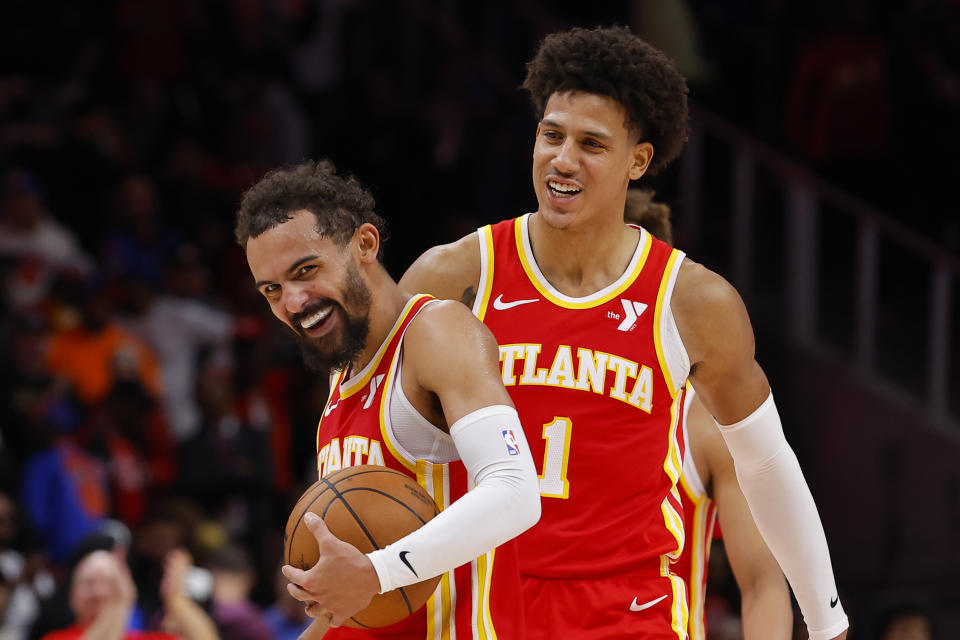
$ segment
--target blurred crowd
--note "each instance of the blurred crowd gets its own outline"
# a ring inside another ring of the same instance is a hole
[[[517,87],[526,61],[541,34],[573,24],[628,23],[679,60],[697,98],[856,186],[865,170],[901,153],[894,144],[909,132],[929,154],[956,137],[960,84],[948,47],[956,2],[886,3],[906,37],[899,39],[865,2],[850,1],[815,38],[810,22],[826,3],[813,3],[786,42],[774,38],[799,10],[774,1],[756,18],[743,2],[616,2],[605,12],[576,3],[515,2],[509,8],[460,2],[341,0],[121,0],[106,2],[3,3],[0,20],[0,640],[34,638],[83,618],[84,604],[71,590],[70,577],[89,567],[129,602],[133,627],[158,630],[181,609],[174,597],[185,589],[226,638],[295,638],[305,621],[277,578],[283,528],[289,508],[315,474],[314,430],[327,394],[326,379],[303,371],[297,348],[254,291],[243,254],[232,240],[232,218],[240,192],[270,167],[323,154],[373,187],[380,212],[392,223],[386,264],[396,276],[424,248],[533,207],[529,168],[533,119]],[[717,611],[736,611],[722,585],[716,588]],[[728,37],[737,19],[757,37]],[[931,180],[916,162],[905,162],[915,180]],[[926,115],[919,129],[909,127],[920,110]],[[748,60],[753,75],[735,73]],[[955,159],[938,170],[957,171]]]

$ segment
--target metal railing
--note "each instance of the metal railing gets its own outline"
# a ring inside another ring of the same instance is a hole
[[[865,373],[904,389],[903,381],[891,377],[878,366],[878,358],[885,346],[877,340],[880,317],[898,316],[891,323],[926,339],[926,354],[918,369],[926,381],[909,395],[921,411],[940,424],[957,424],[956,390],[960,387],[950,376],[958,344],[951,344],[955,318],[953,292],[960,280],[960,258],[874,207],[820,179],[803,166],[763,144],[717,116],[698,108],[694,109],[690,137],[680,165],[680,203],[684,232],[696,245],[703,244],[706,219],[703,202],[711,202],[710,216],[719,211],[729,229],[728,275],[746,300],[758,299],[756,254],[761,242],[783,242],[783,272],[777,287],[779,313],[791,338],[804,346],[831,348],[821,329],[825,293],[823,272],[824,210],[852,222],[854,233],[849,249],[854,260],[849,274],[837,274],[852,281],[853,318],[834,318],[830,321],[852,321],[852,343],[840,351]],[[900,272],[899,262],[920,264],[928,275],[927,292],[914,288],[915,298],[927,298],[926,322],[911,320],[925,311],[908,306],[883,305],[877,292],[886,284],[881,276],[882,259],[895,274]],[[764,215],[783,215],[781,238],[758,237],[757,201],[760,194],[757,177],[760,170],[768,177],[767,190],[780,189],[783,199],[779,212],[764,211]],[[706,176],[729,171],[727,201],[716,207],[716,192],[708,192]],[[839,218],[830,217],[829,234]],[[704,150],[711,144],[712,155]]]

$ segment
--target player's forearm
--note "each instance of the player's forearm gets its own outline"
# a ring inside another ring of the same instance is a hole
[[[824,531],[814,502],[794,453],[785,440],[776,408],[771,395],[756,411],[739,423],[719,427],[735,463],[739,483],[764,540],[783,570],[796,596],[805,620],[811,640],[829,640],[848,627],[847,619],[839,600]]]
[[[743,626],[744,640],[791,640],[793,633],[793,614],[789,594],[780,576],[781,588],[765,588],[761,586],[755,589],[741,591],[741,614]]]
[[[534,465],[515,411],[512,407],[497,405],[469,414],[451,426],[451,432],[467,471],[476,483],[475,487],[419,529],[383,549],[368,554],[380,581],[382,592],[431,578],[471,561],[526,530],[540,518],[540,504],[538,482]],[[512,432],[516,440],[509,445],[505,440],[502,431]]]

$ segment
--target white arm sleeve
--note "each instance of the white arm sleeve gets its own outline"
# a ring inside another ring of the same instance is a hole
[[[785,439],[781,423],[771,393],[758,409],[739,422],[726,426],[717,424],[733,458],[739,483],[761,534],[786,575],[800,606],[811,640],[830,640],[848,627],[847,618],[839,601],[826,539],[817,509],[794,452]]]
[[[483,408],[466,415],[451,426],[450,433],[468,473],[476,486],[420,528],[390,545],[367,554],[377,572],[382,593],[436,576],[471,561],[526,530],[539,520],[541,510],[538,477],[516,410],[503,404]]]

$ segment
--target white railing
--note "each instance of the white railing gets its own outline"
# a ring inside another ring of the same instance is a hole
[[[714,194],[706,193],[704,176],[729,171],[729,203],[717,208],[729,211],[730,246],[729,277],[746,299],[751,297],[755,283],[754,259],[760,239],[757,235],[757,173],[759,168],[774,179],[783,193],[784,234],[783,243],[783,315],[791,338],[805,346],[826,347],[817,325],[824,293],[819,283],[822,254],[821,213],[825,206],[853,221],[856,237],[849,250],[856,258],[851,277],[854,283],[853,343],[849,349],[851,362],[870,375],[886,378],[877,366],[880,271],[881,258],[918,261],[929,268],[929,305],[926,322],[916,321],[909,330],[927,334],[928,347],[923,368],[927,379],[922,397],[912,396],[918,407],[938,422],[955,423],[957,406],[951,407],[952,325],[952,292],[956,283],[960,283],[960,258],[886,214],[815,176],[807,168],[766,146],[715,115],[698,108],[693,110],[691,134],[680,165],[680,219],[684,235],[697,244],[705,242],[703,201],[715,202]],[[705,152],[706,144],[723,146],[722,161]],[[881,255],[881,243],[893,243],[899,251]],[[923,310],[900,308],[893,313],[921,315]]]

